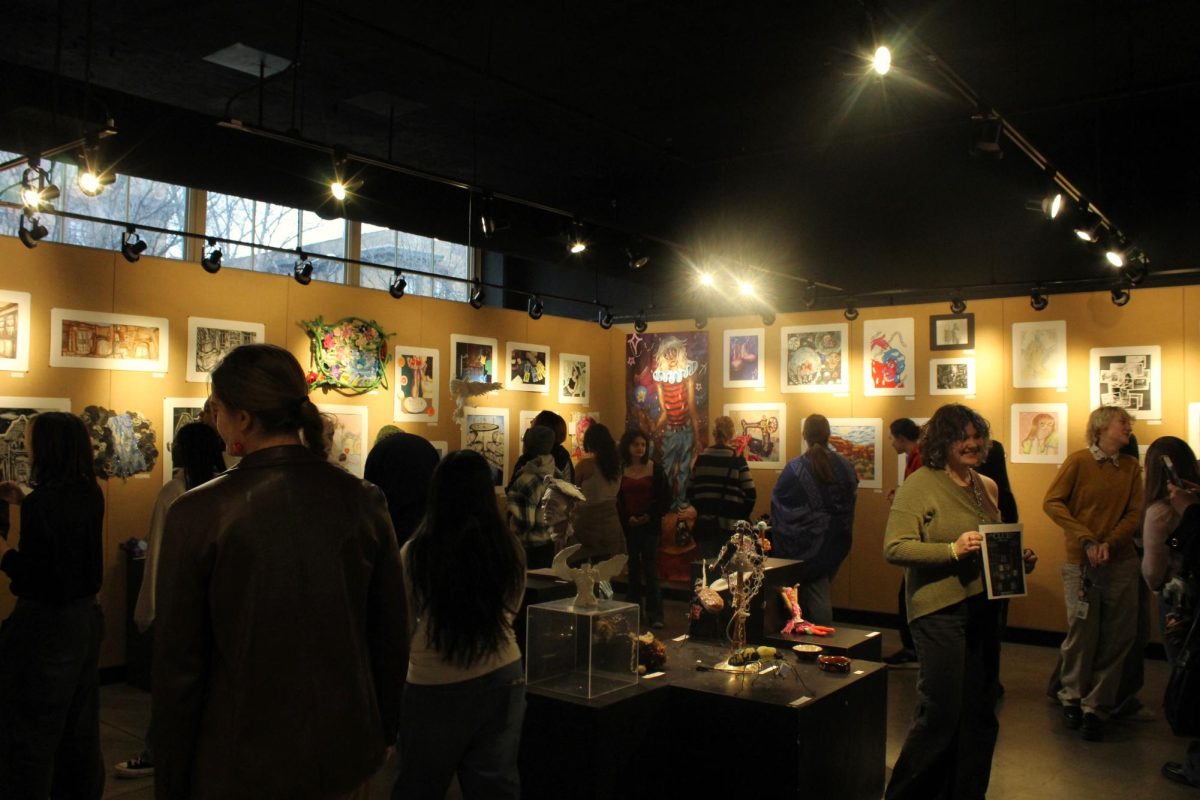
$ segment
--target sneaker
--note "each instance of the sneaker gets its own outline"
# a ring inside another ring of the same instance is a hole
[[[1193,781],[1187,774],[1182,763],[1176,762],[1165,762],[1161,769],[1161,774],[1169,780],[1185,785],[1200,788],[1200,782]]]
[[[154,766],[150,757],[145,754],[141,755],[119,763],[115,765],[115,774],[117,778],[134,779],[154,776]]]
[[[916,652],[907,648],[903,648],[884,659],[884,663],[893,668],[916,668],[920,666]]]
[[[1083,715],[1082,724],[1082,739],[1089,741],[1102,741],[1104,738],[1104,730],[1105,724],[1104,720],[1094,713],[1088,712]]]
[[[1063,708],[1063,718],[1066,728],[1070,730],[1078,730],[1081,726],[1083,719],[1083,713],[1080,707],[1075,705],[1065,705]]]

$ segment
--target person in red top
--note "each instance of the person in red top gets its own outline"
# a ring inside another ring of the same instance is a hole
[[[911,418],[900,418],[889,424],[890,444],[897,453],[905,455],[906,460],[903,478],[906,479],[923,465],[918,443],[920,436],[920,428]],[[901,581],[898,596],[898,628],[902,643],[902,648],[886,658],[885,662],[892,666],[917,665],[917,655],[908,624],[904,581]],[[895,493],[894,488],[888,495],[889,504]]]

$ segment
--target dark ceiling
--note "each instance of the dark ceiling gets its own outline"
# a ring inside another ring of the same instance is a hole
[[[696,305],[683,281],[687,263],[737,271],[753,266],[770,303],[781,311],[801,308],[803,280],[820,282],[819,307],[857,299],[862,306],[960,292],[968,297],[1013,294],[1040,282],[1057,291],[1093,288],[1115,279],[1096,254],[1074,241],[1068,220],[1050,224],[1024,206],[1040,190],[1039,170],[1009,141],[999,162],[970,157],[975,109],[935,67],[931,53],[1018,130],[1151,258],[1151,284],[1192,279],[1163,273],[1195,266],[1198,171],[1189,116],[1200,98],[1200,3],[1055,0],[712,2],[347,3],[289,0],[172,3],[123,0],[20,2],[5,5],[9,44],[0,53],[0,148],[29,154],[74,138],[112,114],[119,134],[105,141],[105,155],[129,173],[310,208],[324,203],[320,178],[332,169],[329,153],[218,126],[228,119],[523,201],[497,203],[497,216],[509,225],[484,244],[468,223],[479,196],[443,182],[359,164],[364,184],[349,213],[356,218],[505,252],[555,287],[576,287],[598,273],[619,313],[654,302],[665,317]],[[266,82],[204,58],[237,42],[295,63]],[[874,38],[892,43],[897,66],[885,79],[868,78],[862,57]],[[571,214],[587,222],[594,245],[582,259],[564,256],[563,231]],[[647,268],[631,273],[624,250],[634,243],[655,255]]]

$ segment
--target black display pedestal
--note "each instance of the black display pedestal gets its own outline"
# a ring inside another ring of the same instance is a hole
[[[772,633],[769,628],[764,638],[773,646],[790,648],[796,644],[813,644],[823,648],[823,654],[848,656],[854,659],[873,661],[882,661],[882,636],[880,631],[835,623],[836,632],[824,636]],[[780,625],[773,630],[779,630]]]
[[[151,658],[153,647],[153,630],[143,634],[139,632],[132,619],[143,580],[146,561],[145,557],[127,557],[125,634],[126,638],[126,682],[145,691],[151,691]]]

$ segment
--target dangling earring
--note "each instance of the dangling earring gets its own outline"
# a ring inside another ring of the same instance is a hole
[[[232,455],[239,457],[243,455],[244,451],[244,444],[239,441],[234,441],[230,447],[230,451]]]

